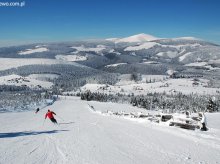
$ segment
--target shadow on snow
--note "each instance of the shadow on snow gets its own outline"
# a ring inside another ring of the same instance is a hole
[[[52,134],[62,132],[67,131],[69,130],[53,130],[49,131],[31,131],[17,132],[1,133],[0,134],[0,138],[10,138],[24,136],[36,135],[47,134]]]
[[[72,124],[76,122],[64,122],[62,123],[62,122],[58,124]]]

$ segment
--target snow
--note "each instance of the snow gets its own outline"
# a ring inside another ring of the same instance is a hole
[[[80,88],[83,91],[89,90],[93,92],[97,92],[109,94],[114,94],[119,93],[123,94],[128,95],[132,93],[135,95],[145,95],[148,93],[162,93],[166,92],[168,94],[173,94],[181,92],[181,93],[185,94],[189,94],[210,95],[217,95],[220,90],[219,88],[209,88],[208,86],[208,82],[210,81],[203,79],[199,79],[198,83],[195,87],[193,78],[189,78],[187,79],[171,79],[157,80],[151,79],[151,83],[142,82],[138,83],[136,83],[133,81],[128,82],[124,83],[123,81],[118,83],[114,86],[110,85],[105,86],[107,85],[99,84],[87,84]]]
[[[120,39],[114,39],[112,40],[116,42],[114,43],[120,43],[127,42],[129,43],[142,42],[157,40],[158,38],[151,35],[142,33],[143,34],[139,34],[124,38]]]
[[[185,66],[192,67],[203,67],[210,70],[219,70],[220,68],[216,67],[213,67],[206,62],[195,62],[193,63],[185,64]]]
[[[86,46],[82,45],[78,47],[70,47],[77,50],[76,52],[72,52],[76,54],[77,53],[82,51],[85,52],[89,52],[93,51],[97,53],[99,53],[107,48],[105,47],[107,46],[102,45],[98,45],[94,48],[88,47],[84,47]]]
[[[189,52],[187,53],[186,53],[183,55],[179,57],[179,61],[183,61],[186,57],[192,54],[193,53]]]
[[[185,37],[173,38],[176,40],[183,40],[181,39],[186,40],[202,40],[194,37],[188,36],[190,37]]]
[[[207,62],[194,62],[196,63],[191,63],[184,65],[187,66],[196,66],[194,67],[201,66],[206,66],[207,64]]]
[[[4,113],[0,114],[0,124],[5,126],[0,126],[0,163],[26,163],[30,164],[39,163],[52,164],[83,163],[96,164],[98,163],[113,164],[169,163],[218,163],[220,160],[220,122],[220,113],[206,114],[207,118],[209,131],[203,132],[198,130],[194,131],[190,131],[161,124],[152,123],[148,121],[133,121],[122,118],[102,115],[92,112],[89,108],[86,101],[82,101],[77,98],[68,98],[55,102],[52,106],[42,109],[36,114],[32,111],[15,113]],[[131,111],[131,108],[128,109],[128,105],[122,105],[111,103],[106,103],[88,102],[93,105],[95,109]],[[44,115],[49,107],[57,114],[55,117],[60,124],[59,126],[54,125],[47,119],[44,123]]]
[[[26,49],[25,51],[21,51],[17,54],[22,55],[28,55],[34,53],[42,52],[49,51],[49,49],[45,47],[41,47],[37,46],[33,49]]]
[[[158,56],[163,57],[165,53],[166,52],[160,52],[155,55]]]
[[[161,45],[162,47],[169,48],[175,48],[179,50],[180,51],[182,51],[178,54],[181,54],[187,50],[185,49],[192,48],[198,48],[202,46],[201,44],[197,43],[190,44],[186,43],[188,44],[184,44],[172,45]]]
[[[137,46],[130,46],[124,49],[124,51],[136,51],[144,49],[149,49],[155,46],[156,45],[160,45],[158,43],[152,42],[148,42]]]
[[[163,75],[141,75],[141,79],[138,83],[144,83],[148,82],[152,81],[150,82],[162,81],[167,78],[168,78],[167,76]],[[122,85],[122,87],[126,85],[137,84],[137,82],[136,82],[133,80],[131,80],[131,74],[123,74],[119,76],[119,83],[118,81],[115,85],[118,87],[121,87]]]
[[[144,62],[140,63],[142,64],[159,64],[161,62],[151,61],[146,61]]]
[[[32,74],[27,77],[33,79],[34,79],[42,81],[47,81],[47,79],[49,79],[53,80],[59,77],[59,75],[55,74]]]
[[[166,52],[160,52],[156,54],[157,56],[164,57],[165,56],[166,58],[166,56],[170,58],[175,58],[178,54],[178,52],[174,51],[168,51]]]
[[[115,64],[108,65],[104,66],[107,68],[110,67],[116,67],[120,65],[124,65],[128,63],[117,63]]]
[[[218,60],[209,60],[209,63],[212,64],[220,64],[220,59],[216,59]]]
[[[169,58],[175,58],[177,56],[178,52],[174,51],[167,51],[166,54]]]
[[[113,53],[117,55],[121,55],[121,53],[114,50],[115,49],[111,49],[110,48],[109,53]]]
[[[118,38],[109,38],[105,39],[105,40],[114,42],[120,39]]]
[[[68,62],[79,61],[84,61],[88,59],[84,56],[76,55],[56,55],[55,58],[59,60],[70,61]]]
[[[168,78],[168,76],[162,75],[142,75],[142,82],[151,81],[149,80],[154,81],[162,81],[167,78]]]
[[[42,65],[46,65],[59,64],[64,63],[58,60],[50,59],[32,58],[0,58],[0,70],[6,70],[12,68],[16,68],[22,66],[29,65],[33,65],[37,64]]]
[[[168,69],[166,73],[171,76],[172,75],[174,75],[172,74],[176,72],[175,71],[171,69],[169,69],[169,71]]]
[[[20,86],[25,85],[31,88],[34,88],[39,86],[39,85],[44,88],[47,88],[48,89],[52,87],[53,83],[51,82],[44,81],[38,80],[30,76],[26,77],[21,76],[13,74],[12,75],[2,76],[0,78],[0,85],[11,85]]]

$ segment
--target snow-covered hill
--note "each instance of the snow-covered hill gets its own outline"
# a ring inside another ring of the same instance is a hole
[[[113,86],[112,85],[98,84],[86,84],[85,86],[81,87],[81,90],[85,92],[85,91],[89,90],[93,92],[112,94],[116,94],[119,93],[123,94],[128,95],[132,93],[135,95],[145,95],[148,93],[160,93],[175,94],[182,93],[187,95],[191,94],[206,95],[217,95],[220,93],[220,89],[218,88],[208,87],[208,85],[209,81],[205,79],[200,79],[199,78],[195,85],[195,83],[194,79],[186,78],[188,79],[169,79],[163,80],[163,76],[162,75],[160,80],[156,80],[159,77],[149,76],[143,80],[145,80],[144,82],[136,83],[133,81],[128,80],[128,78],[125,82],[123,79]],[[150,81],[147,84],[146,81]]]
[[[83,164],[87,163],[92,164],[102,163],[109,164],[118,164],[167,163],[218,163],[220,160],[220,130],[219,113],[207,114],[207,118],[209,131],[203,132],[198,130],[194,131],[190,131],[174,127],[170,127],[164,124],[158,124],[147,121],[133,121],[117,117],[106,116],[95,113],[90,110],[86,101],[82,101],[77,98],[68,98],[58,101],[52,106],[42,109],[36,115],[33,111],[16,113],[4,113],[0,115],[0,124],[5,126],[0,126],[0,163],[4,164],[13,163],[26,163],[30,164],[39,163],[67,164],[72,163]],[[95,109],[112,110],[140,110],[140,109],[112,103],[104,103],[90,102]],[[44,121],[44,115],[48,108],[53,110],[57,114],[56,118],[60,125],[54,125],[48,120]]]
[[[134,35],[129,37],[118,39],[119,38],[115,38],[105,39],[109,41],[114,41],[116,43],[121,43],[126,42],[131,43],[140,42],[144,42],[148,41],[157,40],[158,38],[148,34],[141,33],[141,34]]]
[[[39,80],[30,76],[31,77],[24,77],[17,75],[9,75],[7,76],[1,76],[0,79],[0,85],[9,85],[20,86],[24,86],[24,85],[29,87],[30,88],[34,88],[39,87],[50,89],[52,87],[53,83],[51,82]]]
[[[28,49],[24,51],[19,52],[18,54],[21,55],[29,55],[30,54],[42,52],[49,51],[47,48],[43,47],[35,46],[35,48],[33,49]]]
[[[75,87],[80,87],[88,83],[107,83],[113,85],[119,82],[121,75],[128,74],[132,75],[136,74],[147,75],[157,75],[166,76],[168,70],[173,70],[178,78],[191,78],[202,77],[208,80],[210,88],[216,88],[220,87],[220,46],[209,42],[192,37],[166,38],[158,38],[144,33],[123,38],[112,38],[104,40],[80,41],[70,42],[26,45],[14,47],[0,48],[0,76],[6,76],[14,74],[21,76],[28,76],[32,74],[57,74],[59,78],[48,82],[52,82],[59,87],[64,86],[68,87],[68,90],[75,89]],[[94,72],[97,76],[93,78]],[[179,79],[181,83],[184,80]],[[62,90],[67,89],[63,87]]]

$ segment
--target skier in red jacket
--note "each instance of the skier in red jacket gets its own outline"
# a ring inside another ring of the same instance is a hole
[[[52,111],[48,110],[48,111],[45,116],[45,120],[47,117],[54,123],[57,124],[57,122],[53,115],[54,114],[55,115],[57,114]]]

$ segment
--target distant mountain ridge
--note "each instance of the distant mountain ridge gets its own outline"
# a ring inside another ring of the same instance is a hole
[[[192,37],[166,38],[160,38],[146,34],[139,34],[124,38],[111,38],[103,40],[99,40],[53,43],[44,43],[10,47],[0,48],[0,58],[7,58],[7,60],[0,60],[0,75],[9,75],[13,73],[20,75],[27,75],[37,73],[52,73],[61,75],[63,70],[66,74],[55,80],[57,84],[62,86],[63,79],[75,79],[74,84],[69,84],[70,87],[87,83],[88,81],[95,82],[107,81],[113,83],[117,81],[118,74],[132,74],[136,73],[146,75],[167,75],[167,71],[171,70],[183,77],[190,76],[206,76],[210,78],[220,79],[220,46],[203,40]],[[27,65],[27,59],[42,59],[42,62],[36,61],[33,67],[30,66],[34,64]],[[52,59],[53,65],[44,65],[45,59]],[[21,59],[19,64],[14,61],[14,60],[9,59]],[[71,62],[79,64],[72,67]],[[8,63],[2,63],[1,61],[8,61]],[[10,70],[5,69],[10,65]],[[30,72],[26,69],[32,68]],[[109,73],[104,78],[105,73]],[[96,76],[96,80],[91,76]],[[69,78],[70,75],[75,77]],[[15,64],[11,64],[13,60]],[[80,75],[87,75],[83,77]]]

